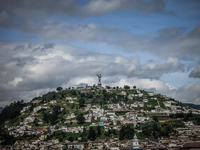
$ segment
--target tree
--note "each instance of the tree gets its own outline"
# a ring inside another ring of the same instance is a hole
[[[51,125],[52,125],[56,124],[58,116],[58,114],[54,112],[55,113],[50,114],[49,118]]]
[[[80,124],[84,124],[85,123],[85,119],[83,113],[79,113],[81,114],[78,114],[77,118],[76,118],[78,122],[76,123]]]
[[[71,92],[70,92],[72,96],[76,96],[77,92],[76,94],[76,90],[72,89]]]
[[[30,111],[33,111],[34,106],[32,102],[31,104],[30,109]]]
[[[101,127],[99,125],[97,128],[97,136],[100,137],[101,135]]]
[[[128,124],[126,127],[126,138],[128,139],[132,139],[134,134],[134,129]]]
[[[86,142],[87,140],[87,136],[88,138],[86,128],[84,126],[83,131],[81,135],[81,138],[82,136],[81,142]]]
[[[81,97],[85,97],[85,94],[83,93],[80,94]]]
[[[79,101],[79,107],[84,107],[85,101],[85,99],[84,98],[80,98]]]
[[[3,124],[6,120],[13,119],[18,116],[20,115],[20,111],[22,110],[25,105],[26,107],[26,103],[22,103],[22,100],[21,102],[19,101],[12,103],[8,106],[5,107],[0,114],[0,124]]]
[[[158,117],[157,116],[153,116],[153,118],[154,122],[158,122]]]
[[[60,87],[56,87],[58,88],[55,90],[60,91],[64,88]]]
[[[122,126],[119,133],[119,140],[121,140],[125,139],[126,133],[126,129],[125,128],[127,127],[123,126]]]
[[[133,86],[133,89],[136,89],[136,86]]]
[[[75,139],[71,136],[67,139],[71,142],[75,141],[73,140]]]
[[[96,140],[96,133],[93,127],[90,127],[89,129],[88,138],[89,140],[94,141]]]
[[[105,136],[110,137],[111,137],[112,133],[110,129],[108,129],[108,130],[105,134]]]
[[[35,126],[36,126],[40,125],[37,123],[39,123],[39,119],[37,118],[35,118],[33,122]]]
[[[130,86],[126,85],[124,85],[124,89],[126,90],[130,89]]]
[[[127,139],[132,139],[134,134],[134,130],[133,127],[129,126],[131,125],[129,124],[125,126],[122,126],[120,130],[119,137],[120,140]]]

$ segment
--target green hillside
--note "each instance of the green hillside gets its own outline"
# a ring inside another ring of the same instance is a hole
[[[155,139],[161,137],[167,137],[172,134],[176,134],[175,128],[185,126],[183,121],[193,121],[194,124],[200,124],[200,117],[195,110],[190,109],[181,103],[173,99],[163,95],[134,88],[132,89],[128,86],[124,86],[124,88],[114,87],[99,88],[94,86],[88,86],[81,88],[70,88],[64,89],[58,86],[57,91],[52,91],[42,96],[33,98],[30,102],[26,103],[22,101],[13,103],[5,108],[0,115],[1,129],[2,133],[0,137],[4,144],[11,143],[19,139],[30,139],[51,140],[56,139],[62,142],[67,141],[85,141],[89,140],[117,138],[121,140],[134,138],[132,137],[136,133],[139,139],[150,138]]]

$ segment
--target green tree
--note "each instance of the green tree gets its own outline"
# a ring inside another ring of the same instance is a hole
[[[130,125],[129,123],[126,127],[126,138],[128,139],[132,139],[134,134],[134,130]]]
[[[132,139],[134,134],[134,130],[132,126],[129,124],[125,125],[127,126],[122,126],[120,130],[119,137],[120,140],[127,139]]]
[[[36,126],[40,125],[38,124],[39,120],[38,118],[35,118],[33,122],[35,126]]]
[[[68,140],[71,142],[75,141],[73,140],[75,139],[71,136],[69,136]]]
[[[81,113],[77,115],[77,118],[76,118],[78,122],[76,123],[80,124],[84,124],[85,123],[85,119],[83,113]]]
[[[85,97],[85,93],[81,93],[80,95],[81,97]]]
[[[130,86],[126,85],[124,85],[124,89],[126,90],[130,89]]]
[[[30,109],[30,111],[33,111],[34,106],[32,102],[31,104]]]
[[[24,101],[19,101],[15,102],[10,104],[10,105],[5,107],[0,114],[0,124],[2,124],[6,121],[10,119],[14,119],[16,117],[20,115],[20,111],[24,108],[23,107],[27,106],[25,105],[27,104],[22,102]]]
[[[158,117],[157,116],[154,116],[151,118],[155,121],[153,122],[158,122]]]
[[[80,109],[82,107],[84,107],[85,101],[85,99],[81,97],[79,100],[79,105]]]
[[[89,129],[88,138],[89,140],[94,141],[96,140],[96,133],[93,127],[90,127]]]
[[[81,142],[86,142],[87,140],[87,135],[88,137],[86,129],[84,126],[83,131],[81,135],[81,138],[82,136]]]
[[[60,87],[56,87],[58,88],[55,90],[60,91],[64,88]]]
[[[110,129],[108,129],[108,130],[105,134],[105,136],[110,137],[111,137],[112,133]]]
[[[101,135],[101,127],[99,125],[97,128],[97,137],[100,137]]]
[[[124,126],[122,126],[119,133],[119,140],[121,140],[125,139],[126,133],[126,127]]]

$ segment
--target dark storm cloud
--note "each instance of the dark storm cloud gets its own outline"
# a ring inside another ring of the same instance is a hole
[[[29,17],[41,17],[55,14],[60,13],[65,13],[69,15],[72,15],[76,13],[76,7],[77,7],[74,0],[66,0],[68,1],[62,0],[58,0],[60,1],[54,0],[42,0],[38,1],[26,0],[17,0],[19,1],[11,0],[1,0],[0,3],[0,9],[6,11],[12,15],[15,15],[20,18],[24,18],[29,19]],[[40,15],[42,16],[37,16]]]
[[[158,31],[158,36],[151,37],[147,35],[138,35],[122,29],[98,26],[94,24],[85,24],[71,25],[65,22],[61,22],[55,21],[57,15],[62,16],[62,15],[73,16],[89,16],[102,15],[107,13],[111,13],[119,11],[139,11],[147,13],[165,13],[165,3],[161,0],[144,1],[140,0],[96,0],[83,2],[71,0],[67,1],[61,0],[58,2],[54,0],[43,0],[39,1],[23,0],[16,1],[12,0],[2,0],[0,3],[0,24],[5,28],[12,28],[22,33],[20,38],[26,38],[31,35],[32,39],[40,37],[43,40],[55,40],[64,42],[81,41],[92,43],[96,42],[110,45],[119,46],[124,51],[130,52],[139,51],[148,51],[156,55],[164,57],[177,57],[182,59],[187,56],[194,57],[192,56],[199,57],[200,55],[198,47],[200,47],[200,25],[190,32],[186,32],[186,28],[182,27],[170,27]]]
[[[146,49],[148,49],[155,54],[159,56],[164,56],[162,57],[170,56],[177,57],[181,59],[186,59],[189,55],[189,57],[193,57],[192,60],[195,57],[199,57],[200,55],[199,51],[200,43],[200,26],[195,27],[192,31],[186,32],[186,29],[182,27],[172,27],[164,29],[159,31],[159,35],[158,36],[154,38],[150,38],[148,43]]]
[[[1,0],[0,3],[0,8],[2,17],[6,21],[8,17],[7,18],[8,14],[10,16],[19,17],[19,19],[28,19],[31,17],[39,17],[55,15],[60,14],[72,16],[86,16],[105,15],[103,14],[124,10],[133,10],[149,13],[164,13],[165,11],[165,3],[161,0],[141,1],[143,0],[130,0],[132,1],[126,0],[91,0],[84,2],[83,2],[79,0],[58,0],[60,1],[52,0],[42,0],[38,1],[26,0],[17,0],[19,1],[11,0]],[[18,21],[14,19],[13,21]]]
[[[102,43],[115,46],[120,47],[127,52],[142,51],[148,51],[156,55],[164,57],[177,57],[182,59],[186,59],[188,57],[199,57],[200,55],[199,51],[200,43],[199,44],[200,38],[200,26],[198,26],[191,31],[188,32],[185,27],[171,27],[162,29],[158,31],[158,35],[154,37],[144,36],[134,34],[122,29],[98,26],[94,24],[87,24],[71,25],[67,23],[55,22],[46,22],[40,23],[28,22],[22,26],[18,26],[18,29],[28,34],[31,34],[37,36],[41,36],[45,40],[57,40],[70,42],[75,41],[81,41],[89,43]]]
[[[189,77],[194,78],[200,78],[200,61],[191,72],[190,71]]]

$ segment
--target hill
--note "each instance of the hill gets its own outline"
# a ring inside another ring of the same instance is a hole
[[[115,87],[104,87],[88,86],[76,89],[72,88],[64,89],[58,86],[57,91],[52,91],[42,96],[33,98],[30,102],[26,103],[22,101],[16,102],[5,108],[0,115],[1,125],[1,129],[5,134],[0,137],[4,144],[11,143],[19,139],[44,140],[51,140],[56,139],[61,142],[68,141],[85,141],[89,140],[93,141],[97,139],[107,139],[116,138],[120,140],[127,140],[132,138],[135,133],[139,139],[150,138],[168,137],[177,132],[172,126],[177,127],[185,127],[183,121],[192,121],[196,124],[200,124],[200,118],[198,110],[188,108],[183,104],[167,96],[134,88],[132,89],[128,86],[124,86],[123,88]],[[6,136],[10,138],[5,138]]]
[[[182,103],[185,105],[191,107],[189,108],[200,109],[200,105],[198,105],[190,103]]]

